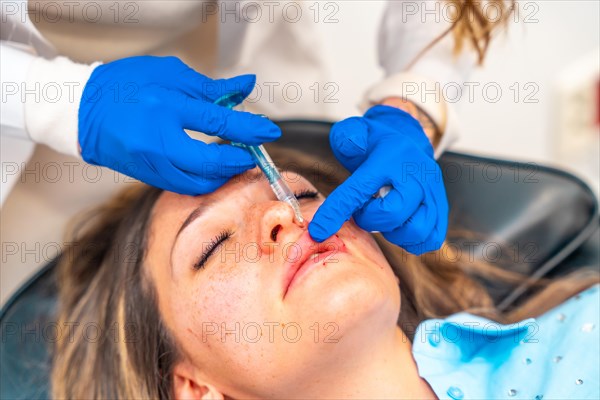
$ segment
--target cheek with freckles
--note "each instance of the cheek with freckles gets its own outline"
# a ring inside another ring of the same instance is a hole
[[[296,343],[289,343],[282,339],[281,326],[269,328],[275,322],[291,320],[274,299],[268,297],[261,288],[259,273],[252,264],[241,263],[237,265],[220,266],[220,270],[204,277],[203,282],[194,289],[186,304],[187,313],[181,314],[179,325],[185,328],[182,333],[183,338],[182,345],[195,364],[201,368],[209,377],[223,387],[246,388],[256,385],[260,387],[272,387],[289,369],[290,352],[301,347]],[[259,334],[255,328],[258,326],[261,330]]]
[[[251,321],[260,321],[265,318],[259,304],[260,298],[258,279],[258,273],[246,265],[233,265],[229,264],[216,266],[202,278],[202,283],[195,286],[188,295],[181,293],[180,298],[182,306],[178,318],[177,326],[181,327],[177,335],[185,351],[197,365],[202,366],[215,377],[232,376],[232,370],[242,374],[249,373],[254,349],[249,347],[252,344],[240,337],[241,327]],[[239,273],[240,269],[247,273]]]
[[[191,295],[187,297],[191,314],[191,323],[196,327],[209,323],[234,323],[242,320],[244,316],[255,315],[256,303],[260,298],[259,287],[259,273],[256,265],[250,265],[243,263],[212,264],[208,270],[201,272],[206,273],[201,283],[193,287]]]
[[[351,252],[368,263],[376,265],[380,269],[393,274],[391,267],[387,259],[384,255],[379,246],[371,234],[359,228],[353,221],[346,222],[339,233],[340,237],[344,237],[346,245]]]

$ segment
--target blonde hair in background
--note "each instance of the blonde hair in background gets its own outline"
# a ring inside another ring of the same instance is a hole
[[[446,36],[452,32],[454,39],[454,54],[462,53],[466,45],[476,52],[479,65],[483,64],[494,32],[500,28],[506,26],[511,15],[516,12],[516,0],[445,0],[448,8],[451,26],[431,42],[413,59],[408,68],[414,66],[419,59]]]

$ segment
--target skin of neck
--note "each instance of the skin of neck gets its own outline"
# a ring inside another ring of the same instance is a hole
[[[398,327],[384,337],[373,334],[373,340],[369,345],[355,346],[334,364],[330,367],[320,368],[318,378],[308,380],[303,388],[298,388],[297,394],[301,394],[301,398],[338,399],[428,399],[434,399],[438,398],[425,380],[419,376],[416,363],[411,352],[412,344],[403,331]]]

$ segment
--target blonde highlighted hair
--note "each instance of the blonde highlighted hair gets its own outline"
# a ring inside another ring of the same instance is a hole
[[[448,16],[452,25],[420,51],[410,64],[409,68],[415,64],[419,59],[451,32],[454,38],[454,53],[459,54],[466,47],[476,52],[478,64],[482,65],[486,57],[493,34],[506,25],[510,18],[516,11],[516,0],[445,0],[448,8]]]

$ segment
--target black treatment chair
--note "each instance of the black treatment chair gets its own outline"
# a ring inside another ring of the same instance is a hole
[[[534,280],[546,276],[559,276],[580,268],[599,269],[599,221],[597,200],[591,190],[577,177],[556,169],[530,164],[486,158],[465,154],[446,152],[439,161],[443,171],[450,205],[450,231],[466,231],[476,233],[472,238],[459,240],[449,236],[448,241],[473,255],[522,273]],[[49,366],[52,341],[56,332],[53,327],[57,298],[55,275],[56,259],[43,268],[16,292],[0,311],[0,399],[28,399],[47,398],[49,394]],[[337,164],[329,148],[328,135],[331,123],[304,121],[284,121],[279,123],[284,133],[280,143],[295,149],[308,152],[330,162]],[[514,287],[491,282],[483,282],[502,309],[516,307],[529,294],[524,286]]]

